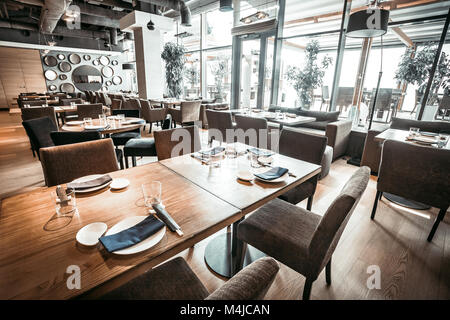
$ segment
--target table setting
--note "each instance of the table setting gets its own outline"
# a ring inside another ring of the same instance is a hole
[[[417,128],[411,127],[408,135],[405,140],[408,141],[419,144],[429,146],[436,146],[439,148],[445,147],[449,139],[449,135],[423,131],[421,131]]]

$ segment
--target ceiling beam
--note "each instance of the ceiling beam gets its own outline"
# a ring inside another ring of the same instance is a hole
[[[72,3],[80,8],[80,12],[83,14],[100,17],[106,17],[111,19],[115,19],[119,20],[127,14],[127,12],[108,9],[98,6],[86,3],[86,2],[79,1],[75,1]]]
[[[120,24],[118,19],[114,19],[105,17],[96,16],[84,14],[81,14],[80,21],[83,24],[87,24],[106,27],[113,28],[120,28]]]
[[[402,42],[407,46],[409,47],[413,47],[414,45],[413,41],[406,35],[400,27],[391,27],[390,29],[399,39]]]

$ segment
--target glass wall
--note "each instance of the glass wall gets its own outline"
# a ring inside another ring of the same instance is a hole
[[[201,91],[200,80],[201,76],[200,61],[200,52],[194,52],[192,53],[188,53],[185,55],[186,59],[185,69],[184,84],[184,96],[188,98],[193,98],[201,96]]]
[[[206,99],[214,99],[217,101],[223,101],[230,102],[231,78],[231,49],[220,49],[218,50],[209,50],[205,52],[206,58],[206,83],[207,95]]]

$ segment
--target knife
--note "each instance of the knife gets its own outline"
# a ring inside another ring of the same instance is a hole
[[[179,226],[173,219],[169,214],[161,205],[162,204],[152,204],[152,206],[156,213],[156,216],[160,219],[168,226],[171,231],[176,232],[179,236],[183,236],[183,232],[182,232],[180,227]]]

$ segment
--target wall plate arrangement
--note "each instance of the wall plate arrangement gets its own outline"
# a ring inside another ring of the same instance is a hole
[[[118,61],[116,60],[114,60],[110,63],[114,66],[118,65]]]
[[[59,77],[60,80],[66,80],[67,79],[67,75],[65,74],[60,74]]]
[[[120,85],[122,82],[122,78],[119,76],[114,76],[112,79],[113,84],[116,85]]]
[[[106,56],[102,56],[99,58],[99,62],[104,66],[106,66],[110,63],[110,59]]]
[[[107,80],[105,84],[107,85],[105,86],[111,86],[112,85],[112,81],[108,80],[108,82]]]
[[[98,66],[100,64],[98,60],[96,59],[97,60],[93,60],[93,65]]]
[[[53,56],[52,56],[46,55],[48,56],[45,56],[43,60],[44,60],[44,64],[47,66],[52,67],[56,66],[58,63],[57,59]]]
[[[101,89],[104,91],[108,91],[109,90],[108,87],[105,86]]]
[[[60,90],[61,92],[72,93],[76,92],[75,91],[75,87],[70,83],[63,83],[62,85],[61,83]]]
[[[91,56],[89,55],[84,55],[83,57],[85,61],[90,61],[91,60]]]
[[[107,78],[109,78],[113,76],[114,74],[114,72],[112,68],[108,66],[104,66],[106,67],[103,67],[101,71],[103,76]]]
[[[47,80],[52,81],[56,80],[58,76],[56,72],[53,70],[49,69],[44,72],[44,75]]]
[[[49,91],[53,91],[57,90],[57,86],[52,84],[53,85],[51,85],[48,87]]]
[[[64,60],[65,59],[65,55],[63,54],[58,54],[57,57],[59,60]]]
[[[65,61],[59,63],[58,67],[61,72],[70,72],[72,69],[71,65],[69,65],[71,64]]]
[[[75,65],[80,63],[81,61],[81,57],[77,54],[73,53],[69,55],[69,58],[68,58],[71,63]]]

